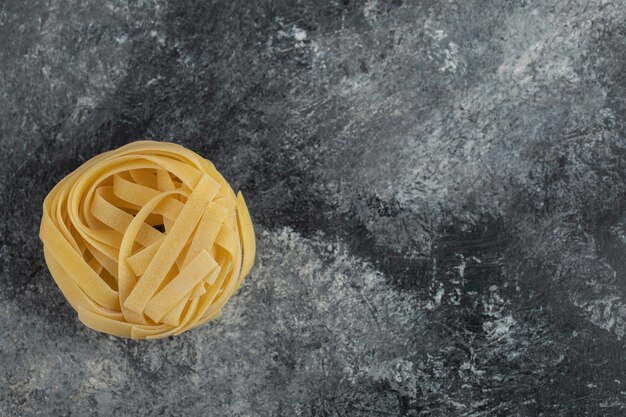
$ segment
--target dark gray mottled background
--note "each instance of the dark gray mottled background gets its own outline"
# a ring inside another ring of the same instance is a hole
[[[436,416],[617,416],[626,414],[626,6],[623,1],[246,1],[121,1],[4,1],[0,10],[0,415],[257,416],[364,416],[385,415]],[[52,185],[91,156],[142,137],[179,142],[209,158],[247,197],[259,237],[256,268],[217,321],[176,338],[154,342],[120,340],[83,328],[47,273],[38,236],[41,202]]]

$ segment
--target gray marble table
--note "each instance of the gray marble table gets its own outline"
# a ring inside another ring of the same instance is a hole
[[[247,1],[0,0],[0,416],[364,416],[387,415],[430,416],[622,416],[626,411],[626,4],[621,1]],[[93,332],[82,326],[46,271],[38,235],[42,200],[53,184],[91,156],[141,138],[179,142],[212,160],[236,189],[246,194],[258,235],[258,256],[253,272],[218,320],[178,337],[154,342],[123,340]]]

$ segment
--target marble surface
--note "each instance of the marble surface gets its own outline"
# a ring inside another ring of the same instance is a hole
[[[0,416],[223,416],[388,416],[617,416],[626,414],[626,5],[621,1],[282,1],[88,1],[0,1]],[[176,338],[153,342],[122,340],[93,332],[81,325],[47,273],[38,236],[42,200],[53,184],[91,156],[141,138],[176,141],[211,159],[236,189],[246,194],[258,235],[258,258],[252,274],[216,321]]]

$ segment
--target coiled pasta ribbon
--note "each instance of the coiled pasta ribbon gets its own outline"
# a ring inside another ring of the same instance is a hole
[[[120,337],[153,339],[177,334],[200,325],[219,315],[221,309],[237,289],[252,267],[255,254],[255,238],[251,220],[241,193],[235,194],[229,185],[210,162],[184,147],[168,142],[138,141],[94,157],[59,182],[45,198],[40,233],[47,265],[56,283],[83,323],[92,329]]]

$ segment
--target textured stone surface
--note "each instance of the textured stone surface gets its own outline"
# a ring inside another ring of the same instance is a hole
[[[619,1],[492,2],[474,1],[163,1],[48,1],[0,2],[0,277],[0,415],[131,415],[135,416],[268,415],[336,416],[359,415],[561,415],[618,416],[626,412],[626,7]],[[208,157],[247,198],[259,233],[257,267],[218,320],[179,337],[150,343],[117,339],[85,329],[77,320],[45,268],[38,235],[41,201],[55,182],[95,154],[141,138],[176,141]]]

